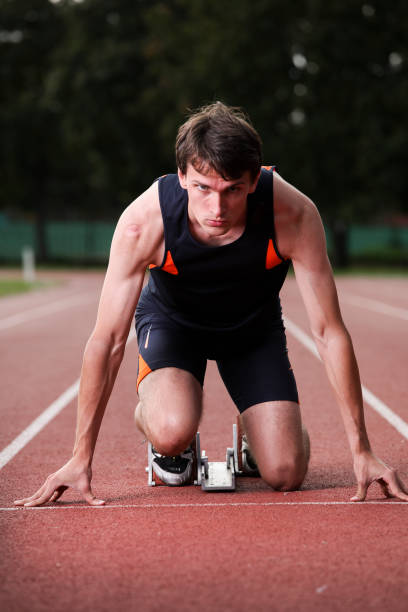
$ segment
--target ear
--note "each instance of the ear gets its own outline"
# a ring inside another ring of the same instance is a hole
[[[178,176],[180,184],[180,185],[183,189],[187,189],[187,184],[186,175],[182,173],[182,172],[179,167],[178,170]]]
[[[261,173],[261,169],[260,169],[256,177],[252,183],[250,189],[249,188],[249,193],[254,193],[256,189]]]

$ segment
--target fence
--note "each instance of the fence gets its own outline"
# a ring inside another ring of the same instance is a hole
[[[48,261],[53,262],[60,262],[77,264],[98,263],[105,264],[108,259],[110,245],[114,229],[114,224],[101,222],[51,222],[46,225],[45,233]],[[351,258],[372,260],[378,263],[394,260],[404,262],[408,261],[408,227],[362,226],[352,226],[349,234],[348,245]],[[0,263],[16,263],[20,261],[22,249],[26,246],[30,246],[38,252],[34,225],[29,223],[3,221],[0,225]],[[327,232],[328,245],[329,253],[332,249],[332,240],[329,232]]]
[[[45,228],[45,235],[47,258],[50,262],[55,261],[60,261],[76,263],[106,263],[108,258],[111,240],[114,232],[114,224],[99,222],[49,222]],[[21,251],[26,245],[38,252],[36,241],[35,228],[33,224],[15,222],[11,223],[5,223],[0,226],[0,262],[17,262],[21,257]]]

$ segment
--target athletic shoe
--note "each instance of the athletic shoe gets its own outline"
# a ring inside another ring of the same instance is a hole
[[[259,476],[258,467],[255,460],[251,454],[249,446],[247,439],[246,434],[242,434],[242,445],[241,449],[242,457],[242,471],[246,474],[255,476]]]
[[[162,455],[152,448],[152,452],[154,456],[152,463],[153,470],[157,477],[165,484],[169,486],[180,486],[188,484],[192,481],[192,472],[194,456],[194,452],[190,446],[188,449],[179,455],[173,456],[166,456]]]

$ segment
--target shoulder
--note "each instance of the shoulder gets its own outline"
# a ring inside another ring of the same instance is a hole
[[[152,221],[160,211],[158,188],[158,182],[156,181],[144,192],[133,201],[127,207],[123,212],[119,220],[118,225],[122,226],[137,225],[144,226]]]
[[[311,199],[295,187],[283,179],[280,175],[274,172],[274,207],[276,231],[279,250],[285,258],[295,259],[307,247],[308,249],[312,245],[317,249],[326,250],[323,225],[317,207]]]
[[[142,259],[146,259],[146,264],[150,263],[155,256],[157,251],[160,247],[163,240],[163,225],[159,200],[158,183],[157,181],[131,203],[122,213],[117,224],[112,243],[112,249],[124,252],[128,250],[134,252],[136,251]]]

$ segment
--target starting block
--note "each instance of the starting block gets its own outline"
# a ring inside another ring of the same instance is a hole
[[[238,466],[237,460],[238,456],[237,438],[237,427],[234,423],[233,428],[233,448],[227,448],[226,453],[226,458],[225,462],[209,462],[204,450],[200,452],[200,435],[197,431],[196,438],[197,466],[197,478],[195,484],[201,485],[203,491],[235,491],[236,486],[235,479],[236,473]]]
[[[193,484],[201,487],[203,491],[235,491],[236,485],[236,477],[244,474],[242,467],[242,432],[239,419],[237,424],[233,424],[233,446],[226,449],[226,457],[225,462],[213,462],[209,461],[204,450],[201,451],[200,433],[198,431],[192,446],[195,458],[192,471],[191,482],[185,484]],[[148,485],[153,486],[163,484],[153,471],[153,461],[154,457],[150,441],[148,444],[148,465],[146,468],[148,475]]]

